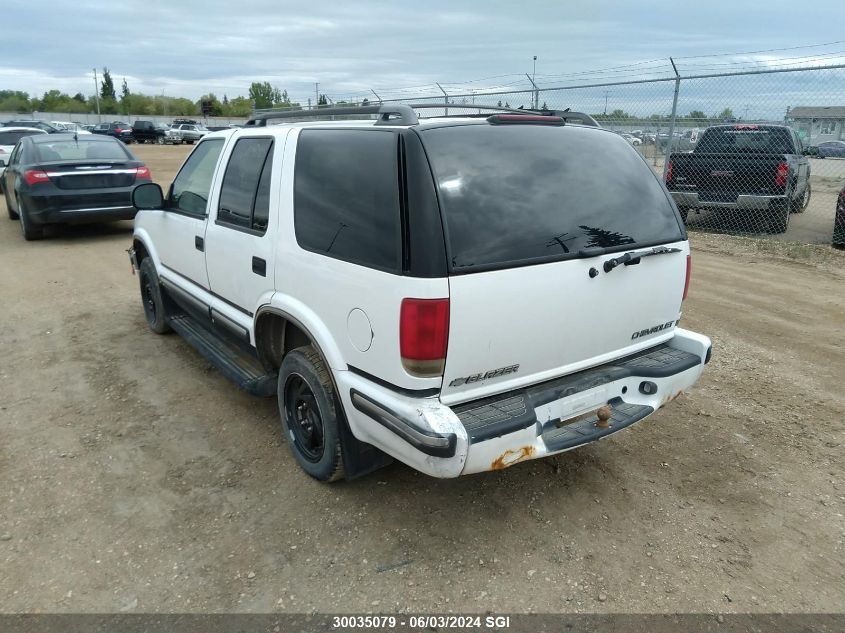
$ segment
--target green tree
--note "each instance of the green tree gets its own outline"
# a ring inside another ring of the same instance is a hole
[[[686,118],[693,119],[705,119],[707,118],[706,114],[702,111],[698,110],[693,110],[688,114]]]
[[[101,87],[100,94],[101,98],[116,101],[116,95],[114,86],[109,69],[106,67],[103,68],[103,77],[101,81]]]
[[[81,103],[86,104],[87,102],[86,98],[80,91],[73,96],[73,99],[80,102]]]
[[[273,106],[278,92],[269,82],[252,82],[248,93],[249,99],[253,102],[256,109],[269,108]],[[278,95],[279,100],[282,98]]]
[[[317,105],[320,106],[328,106],[328,102],[325,94],[320,94],[318,100]]]
[[[722,110],[722,112],[718,114],[713,118],[724,119],[730,119],[734,118],[734,114],[731,108],[727,107]]]
[[[19,91],[5,90],[0,90],[0,111],[21,113],[30,112],[34,109],[31,105],[30,99],[28,93]]]

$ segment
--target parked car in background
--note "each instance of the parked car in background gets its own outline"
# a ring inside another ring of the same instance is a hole
[[[131,203],[131,191],[136,184],[151,180],[150,170],[129,151],[122,143],[111,137],[98,135],[54,134],[50,135],[38,134],[21,138],[7,161],[4,177],[4,194],[9,217],[20,221],[25,240],[41,239],[46,225],[61,223],[79,223],[113,221],[134,218],[135,210]]]
[[[834,228],[832,242],[833,245],[838,248],[845,248],[845,187],[843,187],[838,196],[835,213]]]
[[[82,123],[81,128],[87,131],[91,132],[96,126],[95,124],[83,124]]]
[[[181,142],[191,144],[202,139],[209,131],[203,124],[180,124],[179,125],[175,125],[170,128],[170,134],[175,137],[179,138]]]
[[[7,162],[15,146],[20,139],[26,136],[39,135],[47,134],[47,132],[38,128],[18,127],[2,127],[0,130],[0,160]],[[0,166],[0,193],[3,189],[3,174],[5,170],[5,166]]]
[[[183,124],[196,125],[201,124],[198,120],[182,118],[176,118],[171,122],[171,127],[175,127]]]
[[[138,143],[149,143],[164,144],[167,132],[167,128],[155,125],[152,121],[144,120],[136,120],[131,129],[133,140]]]
[[[36,120],[13,120],[5,122],[3,127],[18,127],[37,128],[49,133],[57,133],[63,131],[44,121]]]
[[[488,117],[420,119],[408,105],[364,107],[359,120],[309,121],[267,126],[271,113],[242,129],[213,133],[200,140],[164,196],[158,184],[139,184],[132,196],[139,208],[130,258],[139,278],[144,316],[153,332],[176,331],[242,388],[259,396],[277,395],[285,442],[304,471],[321,482],[366,474],[395,458],[431,476],[450,477],[504,468],[594,442],[642,420],[696,382],[712,353],[709,338],[677,326],[690,278],[690,246],[680,217],[651,168],[627,142],[606,130],[564,122],[563,117],[498,112]]]
[[[803,153],[800,141],[792,128],[776,125],[737,124],[708,127],[702,134],[692,153],[676,152],[669,156],[665,182],[685,221],[690,210],[705,209],[743,213],[748,217],[749,226],[763,223],[770,232],[781,233],[786,231],[791,213],[800,213],[806,209],[811,196],[809,160]]]
[[[642,140],[634,135],[627,133],[621,133],[620,135],[628,142],[632,145],[637,146],[642,145]]]
[[[86,134],[91,133],[80,124],[75,122],[61,121],[50,121],[49,123],[61,131],[68,132],[74,132],[80,134]]]
[[[817,154],[818,158],[845,158],[845,141],[827,141],[829,142],[824,142],[817,145]]]
[[[116,121],[115,122],[103,123],[96,125],[92,131],[93,134],[110,136],[114,138],[118,139],[127,144],[133,142],[132,128],[128,123]]]
[[[694,149],[700,137],[701,132],[697,129],[682,131],[676,131],[674,135],[674,139],[671,144],[670,152],[688,152]],[[670,144],[668,134],[664,135],[660,135],[659,144],[661,150],[666,151]]]

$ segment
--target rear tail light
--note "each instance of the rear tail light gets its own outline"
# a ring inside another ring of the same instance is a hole
[[[29,185],[34,185],[49,182],[49,178],[46,172],[42,170],[26,170],[24,173],[24,181]]]
[[[152,180],[151,176],[151,172],[147,166],[141,166],[136,168],[136,179]]]
[[[402,301],[400,313],[400,353],[403,366],[410,375],[421,377],[432,377],[442,375],[445,365],[449,326],[449,299],[419,299],[407,298]]]
[[[686,260],[686,265],[685,282],[682,300],[686,300],[688,293],[690,283],[691,273],[691,255],[687,255]]]
[[[118,127],[117,126],[114,130],[115,133],[119,133],[118,134],[123,132],[123,129]]]
[[[786,183],[789,172],[789,166],[786,162],[782,162],[777,165],[775,176],[775,187],[784,187]]]
[[[665,181],[667,184],[671,183],[671,182],[673,178],[673,165],[671,161],[669,161],[667,165],[666,173],[665,177]]]

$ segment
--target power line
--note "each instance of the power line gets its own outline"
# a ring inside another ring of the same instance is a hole
[[[817,48],[845,43],[845,40],[841,40],[832,42],[817,44],[761,50],[730,53],[711,54],[707,55],[687,56],[674,56],[674,59],[692,59],[712,57],[720,57],[741,55],[771,52],[777,52],[810,48]]]

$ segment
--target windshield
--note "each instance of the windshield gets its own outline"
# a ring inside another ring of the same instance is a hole
[[[467,125],[423,130],[421,135],[434,171],[447,230],[452,269],[499,266],[576,257],[580,249],[595,248],[625,249],[638,245],[665,243],[685,239],[673,207],[656,176],[629,143],[615,134],[577,126],[554,127],[529,125]]]
[[[68,160],[126,160],[131,158],[118,141],[112,142],[97,140],[90,140],[80,137],[77,141],[71,140],[35,143],[37,158],[39,162],[61,161]]]
[[[745,152],[774,153],[781,154],[794,152],[789,132],[783,128],[741,124],[734,127],[719,127],[706,129],[695,148],[695,153],[726,153]]]

